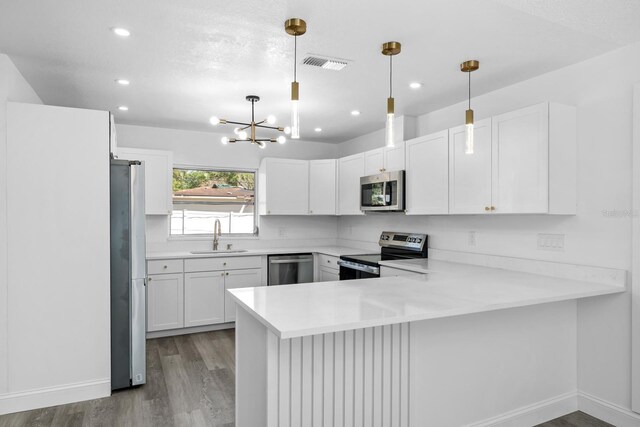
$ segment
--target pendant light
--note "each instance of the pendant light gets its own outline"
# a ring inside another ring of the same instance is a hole
[[[469,60],[460,64],[461,71],[468,74],[468,108],[465,114],[465,154],[474,154],[474,113],[471,107],[471,73],[479,69],[479,61],[475,60]]]
[[[297,37],[306,33],[306,23],[303,19],[297,18],[292,18],[285,21],[285,31],[290,35],[294,36],[294,77],[291,86],[291,139],[300,139],[299,107],[299,84],[297,81]]]
[[[382,54],[389,57],[389,65],[390,69],[389,76],[389,97],[387,100],[387,114],[385,135],[386,147],[394,147],[394,120],[395,116],[394,109],[394,100],[392,91],[393,83],[393,69],[392,58],[401,52],[401,43],[392,41],[391,42],[387,42],[382,45]]]

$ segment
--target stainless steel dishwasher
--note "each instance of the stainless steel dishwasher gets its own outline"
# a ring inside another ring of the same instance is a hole
[[[273,255],[268,256],[268,285],[271,286],[313,282],[313,275],[314,271],[313,264],[313,255],[311,253],[307,254]]]

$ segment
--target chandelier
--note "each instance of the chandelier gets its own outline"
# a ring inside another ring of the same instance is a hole
[[[249,95],[245,97],[247,101],[251,102],[251,123],[232,121],[219,118],[215,116],[211,117],[210,122],[214,127],[220,124],[229,124],[240,125],[233,130],[236,136],[232,138],[226,137],[221,138],[222,145],[226,145],[230,143],[243,142],[249,142],[253,144],[257,144],[260,148],[264,149],[267,142],[285,144],[286,138],[283,134],[275,138],[258,138],[256,135],[256,129],[259,128],[274,130],[288,134],[292,131],[289,127],[282,127],[274,126],[276,119],[272,114],[262,121],[255,122],[255,103],[261,99],[255,95]]]

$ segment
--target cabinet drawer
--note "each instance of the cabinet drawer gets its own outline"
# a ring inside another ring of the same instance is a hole
[[[194,272],[224,270],[256,268],[261,268],[261,256],[239,256],[237,257],[223,257],[209,258],[187,259],[185,261],[185,272]]]
[[[339,259],[338,257],[326,255],[324,254],[318,254],[318,259],[320,268],[321,267],[327,267],[333,269],[339,270],[339,266],[337,263]]]
[[[171,259],[169,260],[152,260],[147,262],[148,271],[147,272],[148,275],[158,274],[183,273],[183,259]]]

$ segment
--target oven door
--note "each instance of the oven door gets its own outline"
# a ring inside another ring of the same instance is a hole
[[[379,267],[375,267],[367,265],[354,263],[347,261],[341,260],[337,262],[340,267],[340,280],[349,280],[371,278],[376,278],[380,277],[380,271]]]
[[[395,172],[389,172],[371,176],[363,177],[360,180],[361,189],[360,193],[361,205],[361,211],[400,211],[404,209],[404,171],[399,171]]]

